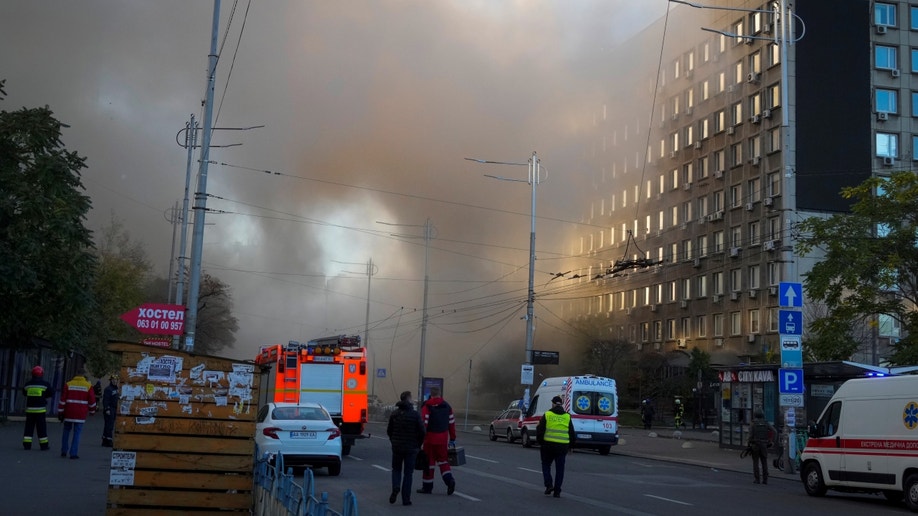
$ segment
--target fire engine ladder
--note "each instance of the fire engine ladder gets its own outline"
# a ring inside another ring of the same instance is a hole
[[[290,402],[297,403],[299,400],[299,376],[300,370],[298,356],[298,352],[285,354],[286,365],[284,374],[282,390],[284,402]]]

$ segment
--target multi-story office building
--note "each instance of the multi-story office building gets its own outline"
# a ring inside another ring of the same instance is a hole
[[[778,283],[799,282],[817,257],[796,256],[794,224],[803,218],[843,212],[850,207],[839,191],[876,174],[909,167],[918,156],[918,90],[911,90],[911,72],[918,73],[918,52],[909,43],[918,40],[918,7],[907,2],[831,1],[802,0],[794,3],[794,12],[783,25],[778,2],[722,0],[715,3],[724,9],[697,9],[680,5],[610,56],[609,68],[618,98],[610,98],[594,117],[593,154],[595,196],[583,218],[593,227],[571,244],[571,254],[588,259],[579,263],[580,298],[566,301],[564,315],[592,319],[607,326],[611,337],[633,341],[639,349],[665,352],[700,347],[721,363],[778,352]],[[609,274],[615,260],[647,257],[660,264]],[[888,321],[880,321],[880,339],[896,336]]]

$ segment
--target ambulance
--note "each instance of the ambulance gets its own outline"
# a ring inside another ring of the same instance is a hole
[[[801,479],[808,494],[812,496],[823,496],[828,489],[852,492],[880,492],[889,500],[897,503],[903,499],[911,511],[918,512],[918,376],[893,376],[849,380],[840,386],[815,424],[810,427],[809,439],[801,455]]]
[[[536,443],[536,429],[542,415],[552,407],[551,399],[557,395],[562,398],[565,411],[571,414],[576,436],[575,448],[595,449],[602,455],[608,455],[612,446],[618,443],[617,418],[618,420],[616,381],[610,378],[588,375],[584,376],[557,377],[544,379],[537,389],[521,422],[521,438],[523,446],[530,447]]]

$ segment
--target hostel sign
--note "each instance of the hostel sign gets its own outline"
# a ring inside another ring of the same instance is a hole
[[[184,331],[185,306],[181,305],[147,303],[121,315],[120,318],[144,334],[167,335],[181,335]]]

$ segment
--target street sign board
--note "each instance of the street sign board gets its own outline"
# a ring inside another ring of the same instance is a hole
[[[172,340],[167,338],[147,338],[142,340],[142,343],[146,345],[151,346],[163,348],[170,348],[172,344]]]
[[[386,369],[384,368],[377,368],[376,373],[376,377],[379,378],[385,378],[386,376]]]
[[[798,282],[780,282],[779,287],[779,306],[784,307],[803,307],[803,299],[802,284]]]
[[[530,385],[533,383],[534,373],[534,365],[524,364],[521,367],[521,384],[526,385]]]
[[[785,335],[802,335],[803,317],[802,312],[794,310],[779,310],[779,324],[778,329],[780,334]]]
[[[804,376],[803,369],[787,369],[781,368],[779,371],[779,393],[784,394],[804,394]]]
[[[533,350],[532,353],[532,363],[535,364],[555,365],[559,364],[559,352],[555,351]]]
[[[804,407],[804,394],[787,394],[783,393],[779,395],[779,406],[796,407]]]
[[[802,345],[801,336],[797,335],[791,335],[779,334],[780,345],[781,367],[788,368],[803,368],[802,349]]]
[[[144,334],[169,335],[181,335],[184,331],[185,308],[183,305],[147,303],[121,315],[120,318]]]

